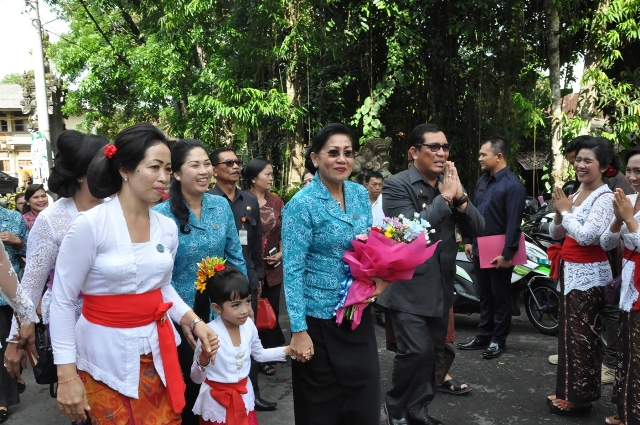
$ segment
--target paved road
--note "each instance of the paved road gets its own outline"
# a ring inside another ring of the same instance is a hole
[[[611,393],[611,385],[603,387],[603,398],[596,403],[590,415],[585,418],[564,418],[549,414],[544,398],[554,390],[556,366],[549,365],[547,358],[556,351],[557,339],[537,332],[524,316],[514,318],[511,334],[508,341],[508,352],[499,359],[483,360],[478,351],[465,352],[459,351],[452,369],[453,376],[468,382],[474,390],[465,396],[438,394],[431,405],[430,414],[448,425],[476,424],[481,425],[518,425],[561,424],[602,425],[605,416],[614,412],[609,400]],[[69,425],[69,422],[59,417],[55,401],[48,396],[48,387],[38,386],[32,380],[31,372],[27,371],[28,390],[22,395],[22,403],[10,409],[11,415],[7,424],[42,425]],[[271,401],[277,401],[279,409],[273,412],[258,412],[260,425],[293,425],[292,393],[289,364],[276,365],[277,373],[270,378],[260,374],[260,385],[263,397]],[[382,372],[382,389],[389,388],[393,354],[384,350],[384,333],[382,328],[376,328]],[[468,316],[456,315],[456,327],[458,339],[464,341],[474,336],[479,315]],[[282,325],[285,329],[289,326],[285,315]],[[381,414],[381,424],[385,424],[386,418]]]

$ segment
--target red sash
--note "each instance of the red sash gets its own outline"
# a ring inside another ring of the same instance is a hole
[[[248,419],[244,402],[240,394],[247,394],[246,384],[248,379],[246,377],[235,384],[231,383],[220,383],[211,381],[206,378],[205,383],[211,388],[210,393],[213,398],[219,403],[226,408],[226,425],[248,425]]]
[[[625,247],[624,252],[624,258],[628,261],[634,262],[635,267],[633,275],[633,283],[636,290],[640,293],[640,255],[633,255],[638,253]],[[632,311],[636,311],[640,310],[640,296],[634,303],[632,307]]]
[[[547,255],[551,263],[550,272],[551,277],[556,280],[559,278],[560,262],[562,260],[566,262],[579,263],[583,264],[587,263],[607,261],[608,257],[605,251],[598,245],[581,246],[571,236],[566,236],[562,244],[553,244],[547,248]]]
[[[104,295],[92,295],[84,294],[83,315],[89,322],[107,327],[118,328],[133,328],[147,325],[156,321],[160,347],[160,351],[165,374],[169,401],[173,409],[177,414],[181,413],[186,404],[184,396],[186,388],[179,363],[175,341],[173,326],[167,318],[167,312],[172,306],[173,302],[164,302],[160,288],[152,291],[140,294]]]

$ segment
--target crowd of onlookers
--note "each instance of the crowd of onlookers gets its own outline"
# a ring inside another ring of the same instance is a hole
[[[498,358],[506,351],[511,319],[513,257],[522,246],[520,224],[526,196],[524,186],[507,165],[509,144],[503,136],[488,137],[478,146],[481,174],[472,196],[463,188],[444,132],[434,124],[420,124],[409,135],[409,168],[389,177],[370,171],[360,185],[349,180],[356,152],[348,126],[332,123],[316,133],[307,151],[301,190],[286,204],[273,193],[274,169],[268,160],[257,157],[244,164],[233,149],[224,146],[209,152],[200,140],[180,139],[170,149],[165,134],[151,124],[138,124],[122,130],[111,143],[104,137],[68,131],[61,134],[48,189],[59,198],[51,207],[43,185],[32,185],[15,197],[15,211],[0,208],[0,238],[15,272],[21,274],[20,288],[50,331],[58,378],[57,398],[60,411],[75,421],[99,424],[143,420],[169,424],[258,423],[254,410],[273,411],[277,404],[262,397],[257,374],[274,375],[274,362],[291,358],[295,420],[299,424],[378,424],[382,403],[390,425],[442,424],[428,414],[437,390],[462,395],[472,389],[448,375],[454,359],[453,282],[460,241],[475,270],[481,310],[477,336],[456,346],[463,350],[482,350],[482,359]],[[560,300],[557,389],[547,400],[551,413],[570,416],[586,415],[599,396],[603,376],[615,375],[613,400],[619,413],[605,419],[609,424],[636,424],[640,419],[638,320],[640,281],[634,270],[640,262],[639,244],[640,147],[626,153],[626,179],[620,174],[621,164],[609,140],[582,136],[565,149],[577,175],[576,193],[552,192],[555,215],[549,234],[563,243],[549,248],[553,277],[559,281]],[[366,303],[374,306],[357,327],[335,323],[336,311],[351,278],[341,258],[353,239],[387,217],[416,215],[431,223],[437,253],[416,269],[411,279],[391,283],[377,277]],[[33,325],[20,326],[6,301],[0,297],[0,329],[5,367],[0,370],[0,424],[26,385],[19,377],[25,350],[22,342],[33,337]],[[385,327],[389,347],[396,351],[390,388],[383,398],[374,323]],[[504,236],[501,249],[484,265],[478,237]],[[289,346],[278,321],[283,293],[292,332]],[[272,308],[276,321],[264,326],[266,303]],[[620,298],[605,300],[605,288]]]

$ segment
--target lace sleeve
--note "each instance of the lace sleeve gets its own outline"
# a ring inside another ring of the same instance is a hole
[[[599,244],[600,236],[605,232],[614,216],[612,198],[613,194],[607,194],[597,199],[592,206],[587,218],[582,225],[573,214],[568,214],[563,217],[563,227],[567,229],[568,235],[577,241],[579,245],[584,246]]]
[[[0,243],[0,293],[16,312],[22,324],[27,324],[39,321],[33,304],[24,293],[22,289],[18,284],[17,276],[9,259],[2,243]]]
[[[603,250],[608,251],[612,250],[618,246],[620,240],[621,234],[620,232],[613,233],[610,229],[613,222],[612,220],[600,238],[600,244]]]
[[[562,224],[557,225],[552,221],[550,224],[549,229],[549,233],[552,239],[557,240],[559,240],[563,238],[567,235],[567,231],[566,230],[562,225]]]
[[[48,216],[41,216],[35,223],[30,232],[27,250],[27,260],[23,278],[20,284],[31,301],[35,304],[39,302],[50,271],[54,268],[59,248],[56,243],[54,234]]]

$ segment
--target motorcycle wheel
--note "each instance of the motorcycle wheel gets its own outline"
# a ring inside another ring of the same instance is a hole
[[[526,313],[530,321],[539,332],[549,335],[556,335],[558,332],[558,328],[560,296],[556,289],[556,283],[551,280],[545,280],[532,286],[531,291],[525,290],[525,307]]]

